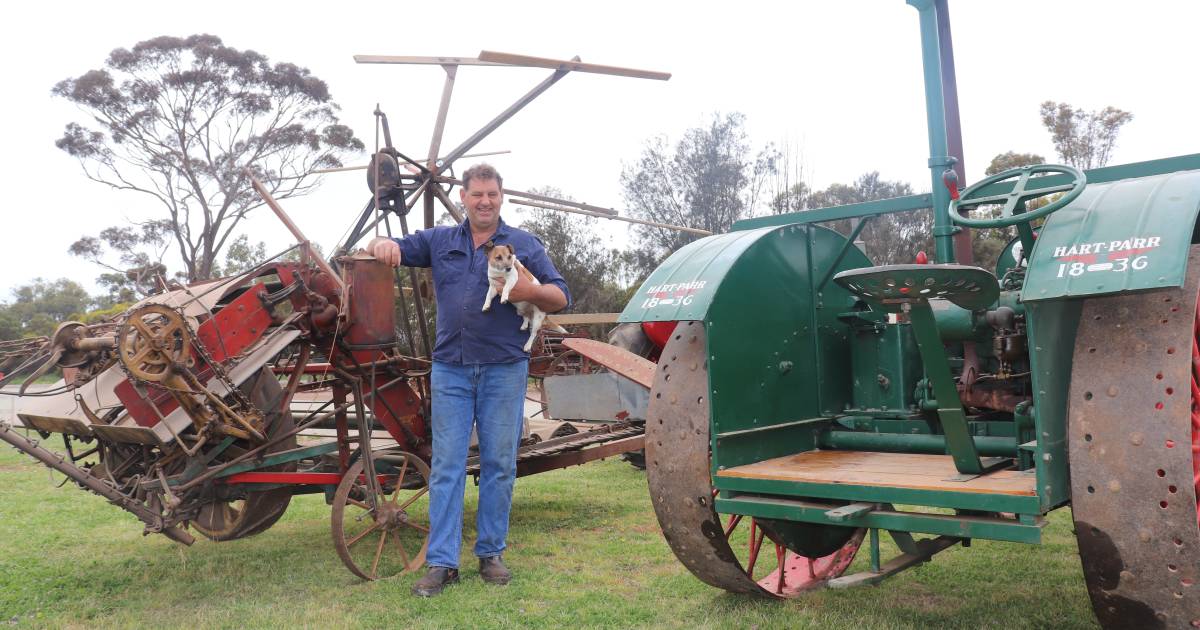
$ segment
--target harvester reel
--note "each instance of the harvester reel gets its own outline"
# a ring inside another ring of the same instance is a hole
[[[710,418],[706,335],[703,322],[680,322],[663,350],[655,377],[647,414],[646,445],[647,476],[652,502],[663,534],[678,559],[700,580],[727,591],[769,597],[794,597],[842,574],[850,565],[864,537],[865,530],[848,527],[826,526],[784,521],[763,521],[731,514],[724,522],[712,506],[716,495],[711,479]]]
[[[119,329],[117,342],[118,356],[129,374],[136,379],[151,382],[162,382],[171,375],[173,366],[184,363],[188,358],[188,351],[191,340],[191,334],[183,316],[172,308],[162,304],[147,304],[132,311]]]
[[[975,228],[997,228],[1026,223],[1048,215],[1068,205],[1082,193],[1086,185],[1086,176],[1080,171],[1070,166],[1041,164],[1007,170],[977,182],[963,191],[958,199],[951,201],[949,208],[951,220],[957,224]],[[1057,174],[1069,175],[1074,180],[1069,184],[1027,190],[1026,187],[1034,174]],[[1010,193],[978,197],[972,197],[985,187],[1012,179],[1017,179]],[[970,218],[964,212],[985,205],[1002,205],[999,217],[983,219]],[[1030,211],[1023,211],[1027,201],[1055,193],[1065,193],[1062,197]]]

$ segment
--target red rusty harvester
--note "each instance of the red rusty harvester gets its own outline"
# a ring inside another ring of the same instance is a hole
[[[572,71],[665,79],[667,74],[486,52],[480,58],[359,58],[362,63],[425,63],[440,66],[448,76],[428,161],[415,162],[392,148],[386,115],[374,112],[387,142],[367,167],[372,196],[331,265],[322,259],[261,184],[245,174],[300,245],[237,276],[185,286],[174,284],[104,324],[62,323],[51,337],[0,344],[0,385],[22,377],[16,416],[27,432],[0,422],[0,438],[141,519],[146,529],[190,546],[194,531],[216,542],[240,539],[269,529],[284,513],[294,494],[323,493],[332,505],[332,535],[337,554],[352,572],[366,580],[419,568],[424,562],[428,531],[430,321],[426,309],[428,282],[417,269],[401,272],[351,249],[372,229],[392,235],[392,220],[408,235],[407,213],[424,197],[425,228],[433,227],[433,205],[440,202],[456,220],[462,217],[447,193],[461,183],[449,174],[454,162],[531,100]],[[456,68],[461,64],[551,67],[552,75],[445,156],[437,153]],[[584,429],[560,421],[544,434],[527,437],[518,454],[518,476],[564,467],[643,448],[642,424],[622,420]],[[602,215],[613,211],[520,191],[504,190],[510,198],[528,198],[551,209]],[[535,375],[556,361],[545,349],[563,347],[543,340],[534,354]],[[65,379],[46,390],[29,387],[53,368],[62,368]],[[61,437],[66,454],[51,452],[30,434]],[[471,457],[463,474],[478,474],[478,461]],[[281,260],[296,249],[299,261]]]

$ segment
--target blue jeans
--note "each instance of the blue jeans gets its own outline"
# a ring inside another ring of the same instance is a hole
[[[480,458],[479,499],[476,517],[477,535],[473,553],[480,558],[500,555],[505,548],[516,469],[516,455],[523,429],[524,401],[527,385],[528,361],[499,364],[458,365],[434,361],[431,375],[432,435],[432,466],[430,484],[430,534],[426,563],[430,566],[458,568],[462,538],[465,467],[473,424],[477,430]]]

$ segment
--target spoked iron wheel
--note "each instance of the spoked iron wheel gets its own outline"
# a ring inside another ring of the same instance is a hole
[[[335,493],[331,518],[333,542],[339,556],[350,571],[363,579],[372,580],[418,569],[424,564],[427,549],[429,529],[428,508],[428,481],[430,473],[428,465],[417,456],[407,453],[397,453],[402,460],[393,464],[398,470],[394,479],[388,477],[382,485],[382,493],[373,497],[363,474],[363,463],[361,458],[349,467]]]
[[[845,572],[863,540],[864,530],[717,514],[712,506],[715,493],[710,478],[710,419],[705,331],[701,322],[680,322],[661,355],[648,409],[646,444],[647,474],[652,500],[660,526],[675,555],[696,577],[709,584],[729,591],[771,597],[792,597],[817,587]]]
[[[1077,541],[1089,594],[1100,624],[1112,628],[1161,628],[1200,627],[1200,528],[1198,524],[1197,497],[1200,474],[1198,430],[1200,426],[1200,316],[1196,310],[1200,280],[1200,248],[1192,247],[1184,288],[1089,298],[1082,308],[1073,362],[1069,409],[1069,454],[1073,511]]]
[[[264,531],[276,523],[286,511],[292,495],[291,488],[283,488],[248,492],[244,499],[209,503],[201,507],[196,517],[190,521],[190,526],[205,537],[218,542],[244,538]],[[267,420],[269,424],[268,440],[291,431],[295,426],[291,413],[282,413],[277,409],[271,409],[271,404],[277,404],[282,394],[282,387],[269,370],[263,370],[240,387],[256,407],[267,411]],[[295,448],[298,442],[294,436],[268,449],[268,454]],[[260,469],[264,471],[295,471],[295,462],[274,467]],[[227,453],[231,455],[238,452],[231,448]]]

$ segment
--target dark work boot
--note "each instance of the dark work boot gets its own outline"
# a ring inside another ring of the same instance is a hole
[[[490,584],[504,585],[510,582],[512,578],[512,573],[505,567],[500,556],[494,556],[479,559],[479,569],[481,577],[484,581]]]
[[[415,583],[412,589],[413,594],[422,597],[431,597],[440,593],[447,585],[457,583],[459,579],[459,570],[451,568],[434,566],[429,568],[426,574]]]

